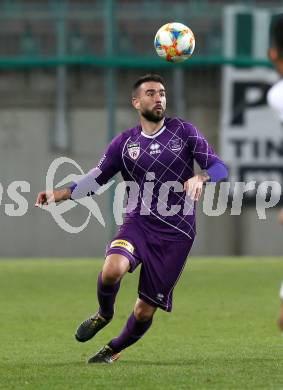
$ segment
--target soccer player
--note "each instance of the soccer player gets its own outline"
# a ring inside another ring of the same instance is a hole
[[[283,13],[282,15],[277,16],[271,26],[271,43],[268,54],[271,61],[281,77],[281,79],[276,83],[272,87],[268,92],[267,97],[268,104],[273,108],[282,123],[282,128],[283,126],[283,64]],[[283,332],[283,281],[279,293],[281,301],[278,323],[280,328]],[[283,223],[283,208],[279,214],[279,219],[282,225]]]
[[[179,118],[165,118],[166,94],[164,81],[159,75],[151,74],[140,78],[135,82],[132,92],[132,105],[138,112],[140,123],[135,127],[127,130],[114,138],[97,166],[71,187],[37,194],[37,204],[42,205],[67,199],[75,200],[94,193],[114,175],[120,171],[128,187],[128,208],[123,224],[116,235],[106,248],[106,258],[97,283],[98,311],[79,325],[75,336],[78,341],[83,342],[89,340],[113,319],[115,299],[120,287],[121,278],[128,272],[132,272],[141,264],[138,292],[138,297],[133,310],[120,334],[108,342],[104,347],[88,360],[89,363],[111,363],[119,357],[119,353],[142,338],[151,326],[157,308],[170,312],[172,308],[173,290],[182,272],[195,237],[195,202],[200,199],[204,183],[208,181],[216,182],[227,178],[228,174],[226,166],[215,153],[202,134],[191,124]],[[194,159],[205,172],[197,175],[194,174]],[[137,187],[139,191],[132,191]]]

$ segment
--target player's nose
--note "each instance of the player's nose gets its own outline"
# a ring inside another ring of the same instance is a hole
[[[161,97],[158,93],[155,97],[155,101],[156,105],[157,103],[161,103]]]

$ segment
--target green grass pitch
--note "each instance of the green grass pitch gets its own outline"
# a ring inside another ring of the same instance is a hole
[[[123,352],[120,360],[112,365],[86,365],[85,360],[120,331],[131,310],[136,298],[138,271],[125,277],[117,301],[115,319],[92,340],[84,344],[77,343],[73,335],[78,324],[97,308],[96,293],[96,280],[103,261],[87,260],[0,260],[0,332],[1,336],[0,351],[0,389],[6,389],[160,389],[283,389],[283,339],[276,325],[279,303],[278,293],[280,282],[283,277],[283,259],[257,259],[253,258],[233,259],[203,259],[191,258],[175,290],[173,313],[169,314],[158,310],[151,330],[141,341]]]

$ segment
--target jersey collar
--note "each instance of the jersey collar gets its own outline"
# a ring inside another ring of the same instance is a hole
[[[164,124],[157,132],[151,135],[146,134],[142,129],[141,131],[141,135],[145,137],[146,138],[152,139],[155,138],[161,134],[166,128],[166,127]]]

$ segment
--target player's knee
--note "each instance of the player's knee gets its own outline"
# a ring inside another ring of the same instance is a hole
[[[150,320],[153,316],[156,310],[157,309],[153,307],[145,304],[136,304],[134,310],[134,315],[137,320],[138,321],[145,322]]]
[[[144,322],[148,321],[153,317],[153,313],[139,308],[137,309],[135,309],[134,314],[137,321]]]
[[[123,275],[118,271],[120,270],[111,268],[113,269],[106,268],[108,269],[103,269],[102,274],[102,279],[103,283],[108,284],[114,284],[118,282],[121,278]]]
[[[128,270],[128,268],[124,265],[126,264],[116,261],[106,261],[103,267],[102,274],[102,279],[104,283],[109,284],[114,284],[118,282]]]

